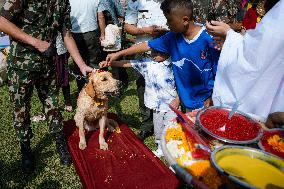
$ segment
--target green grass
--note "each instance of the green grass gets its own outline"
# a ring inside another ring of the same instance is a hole
[[[0,87],[0,122],[1,126],[0,135],[0,189],[9,188],[82,188],[81,184],[73,166],[65,167],[60,164],[59,158],[55,150],[55,143],[51,138],[48,131],[48,127],[45,121],[43,122],[33,123],[31,125],[34,135],[32,142],[32,148],[36,157],[36,168],[34,173],[30,175],[23,175],[20,169],[21,165],[19,147],[12,124],[12,117],[13,115],[11,103],[9,99],[8,89],[7,85]],[[138,108],[138,101],[136,93],[135,75],[130,69],[129,72],[131,81],[120,100],[112,99],[110,112],[113,112],[118,114],[120,118],[132,128],[135,133],[139,132],[140,123],[140,118]],[[35,91],[32,98],[32,103],[31,116],[36,115],[41,112],[41,105]],[[76,99],[74,98],[76,91],[76,86],[74,81],[71,81],[71,92],[73,103],[73,105],[76,105]],[[153,137],[148,137],[145,142],[147,146],[153,150],[155,146]],[[69,113],[62,111],[64,120],[73,119],[74,113]],[[63,106],[63,98],[61,93],[60,95],[60,102],[62,108]]]

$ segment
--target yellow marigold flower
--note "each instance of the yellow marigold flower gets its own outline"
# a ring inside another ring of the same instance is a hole
[[[267,140],[269,145],[272,146],[273,149],[279,152],[280,152],[284,153],[284,137],[280,137],[279,135],[274,135]]]

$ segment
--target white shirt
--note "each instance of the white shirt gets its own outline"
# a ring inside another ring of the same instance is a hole
[[[150,58],[146,61],[142,61],[132,60],[131,63],[132,67],[142,74],[145,80],[145,85],[144,102],[145,106],[149,108],[157,111],[166,112],[170,111],[169,105],[171,101],[175,99],[177,95],[173,73],[170,61],[159,62],[155,62]]]
[[[161,3],[153,0],[140,0],[132,1],[134,0],[129,0],[128,3],[128,7],[126,13],[125,19],[125,23],[134,25],[138,27],[139,28],[155,25],[159,26],[163,28],[168,28],[167,25],[167,21],[161,9],[160,8]],[[147,41],[153,38],[149,35],[140,35],[138,36],[137,37],[137,43]]]
[[[98,24],[97,13],[102,11],[106,9],[101,1],[102,0],[70,0],[71,10],[70,16],[71,18],[72,28],[72,32],[75,33],[84,33],[92,31],[98,29]]]
[[[284,1],[282,0],[277,3],[263,18],[254,30],[248,30],[244,37],[232,30],[229,31],[222,49],[217,70],[213,94],[214,105],[219,105],[222,103],[223,105],[232,106],[237,100],[241,103],[238,109],[246,113],[250,113],[265,118],[267,117],[269,113],[278,111],[283,112],[284,110],[284,39],[284,32],[283,28],[284,20]]]

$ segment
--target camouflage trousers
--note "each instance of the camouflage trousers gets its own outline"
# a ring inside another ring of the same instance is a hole
[[[31,99],[33,92],[34,86],[37,86],[37,91],[43,106],[44,111],[47,118],[47,122],[49,126],[50,133],[56,133],[61,131],[63,127],[62,118],[61,114],[58,108],[59,104],[58,100],[59,90],[56,84],[55,66],[47,66],[44,70],[38,71],[31,71],[8,67],[8,82],[10,97],[13,107],[13,125],[16,132],[17,137],[19,141],[25,141],[29,140],[32,136],[32,132],[30,126],[30,119]]]

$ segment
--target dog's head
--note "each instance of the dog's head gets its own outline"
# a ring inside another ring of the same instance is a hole
[[[107,96],[118,96],[119,94],[119,90],[120,82],[117,80],[113,78],[111,73],[107,71],[103,71],[95,70],[93,72],[89,74],[88,82],[85,89],[87,94],[91,97],[93,98],[95,97],[99,99],[105,99],[109,97]]]

